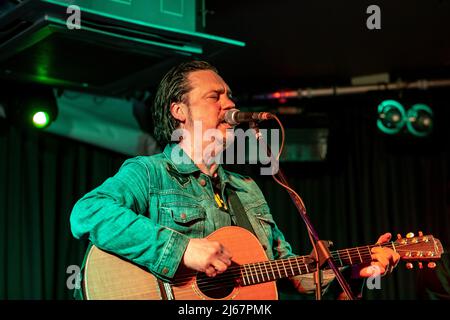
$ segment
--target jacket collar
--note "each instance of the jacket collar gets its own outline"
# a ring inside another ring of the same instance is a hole
[[[200,171],[191,158],[185,153],[183,149],[178,146],[178,144],[172,143],[166,145],[163,152],[166,157],[170,163],[179,173],[187,175]],[[227,183],[236,189],[241,189],[241,187],[231,180],[228,173],[223,169],[222,165],[219,165],[217,171],[220,179],[223,183]]]

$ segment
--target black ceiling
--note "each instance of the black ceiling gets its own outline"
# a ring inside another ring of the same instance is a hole
[[[384,72],[390,72],[392,81],[398,78],[450,77],[450,0],[408,0],[371,1],[357,0],[335,1],[331,0],[299,1],[260,1],[206,1],[207,9],[214,12],[207,15],[206,32],[245,41],[248,47],[228,50],[212,59],[234,91],[250,90],[255,91],[287,87],[306,86],[316,86],[349,83],[352,76]],[[381,30],[369,30],[366,26],[366,21],[369,16],[366,11],[370,4],[377,4],[381,10]]]

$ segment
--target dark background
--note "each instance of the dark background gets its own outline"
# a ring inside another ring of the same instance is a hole
[[[328,115],[332,121],[328,160],[321,163],[286,163],[282,165],[294,187],[302,197],[321,238],[333,240],[337,249],[375,242],[380,234],[388,231],[394,234],[422,231],[440,239],[445,247],[449,245],[450,209],[449,136],[449,89],[389,93],[319,99],[314,107]],[[237,95],[308,86],[314,87],[350,84],[350,77],[372,73],[388,72],[392,79],[450,78],[450,2],[443,0],[417,1],[345,1],[285,1],[276,4],[271,1],[207,2],[207,7],[215,13],[208,15],[206,32],[246,41],[248,46],[239,50],[230,50],[211,59]],[[86,243],[75,240],[70,234],[69,217],[73,204],[84,194],[115,173],[126,157],[97,147],[8,124],[0,123],[0,299],[70,299],[73,293],[66,286],[68,265],[81,265]],[[387,97],[407,101],[428,102],[435,113],[435,131],[430,137],[422,139],[409,136],[387,136],[380,133],[375,126],[377,104]],[[406,270],[403,263],[382,282],[382,289],[366,292],[366,299],[428,299],[449,293],[448,262],[438,264],[438,273],[428,270]],[[259,176],[256,166],[239,166],[231,168],[255,178],[265,194],[278,225],[299,255],[309,253],[311,249],[303,225],[288,196],[270,177]],[[366,29],[366,7],[371,4],[380,4],[382,15],[382,30]],[[308,102],[297,101],[291,103],[300,107],[308,106]],[[293,300],[301,297],[289,295]]]

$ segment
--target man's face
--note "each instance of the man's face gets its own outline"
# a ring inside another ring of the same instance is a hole
[[[229,134],[227,139],[227,129],[233,128],[224,121],[224,115],[226,111],[235,107],[234,103],[231,99],[231,92],[228,86],[222,78],[216,73],[210,70],[193,71],[187,76],[190,83],[191,91],[187,94],[187,98],[189,113],[185,125],[185,129],[189,131],[194,139],[203,139],[203,135],[208,129],[218,130],[223,138],[229,140]],[[202,137],[194,136],[194,125],[201,123],[202,129]],[[203,149],[210,141],[202,141]]]

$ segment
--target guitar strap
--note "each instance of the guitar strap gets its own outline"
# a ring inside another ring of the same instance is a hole
[[[241,227],[246,229],[252,233],[257,237],[255,232],[250,222],[243,206],[238,196],[234,190],[230,188],[227,188],[228,201],[232,210],[235,216],[237,225]]]

